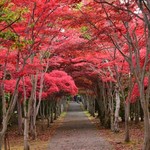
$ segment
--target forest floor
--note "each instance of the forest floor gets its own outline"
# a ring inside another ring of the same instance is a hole
[[[144,129],[143,122],[139,122],[138,124],[135,124],[134,121],[129,123],[130,133],[130,141],[131,142],[127,143],[124,141],[125,137],[125,126],[123,122],[120,122],[119,125],[120,131],[117,133],[112,132],[110,129],[106,129],[100,125],[99,120],[100,119],[90,116],[88,112],[85,112],[85,113],[91,121],[96,127],[99,131],[98,131],[100,136],[104,137],[107,141],[113,145],[115,150],[142,150],[143,139],[144,135]]]
[[[100,126],[98,118],[92,117],[85,111],[83,116],[83,111],[75,110],[79,108],[79,104],[75,104],[77,107],[73,110],[69,110],[71,114],[68,117],[68,113],[64,113],[48,128],[46,124],[48,123],[45,120],[44,130],[42,127],[41,122],[38,122],[38,139],[36,140],[32,140],[30,139],[31,150],[50,150],[48,149],[56,150],[69,150],[100,150],[100,148],[107,150],[109,149],[112,150],[141,150],[142,145],[143,141],[143,123],[136,124],[132,123],[130,124],[130,128],[131,142],[127,143],[124,142],[124,124],[120,122],[120,132],[118,133],[114,133]],[[8,145],[10,146],[10,150],[23,150],[23,136],[18,135],[17,131],[17,127],[11,127],[8,131]],[[71,127],[70,125],[70,121],[72,120]],[[75,111],[79,111],[78,115]],[[78,122],[84,122],[83,124]],[[61,145],[61,149],[60,149],[60,145]]]
[[[57,128],[63,123],[64,118],[66,114],[65,112],[63,113],[62,113],[60,117],[52,123],[51,123],[49,127],[47,125],[47,120],[44,120],[44,122],[38,121],[37,124],[37,134],[38,132],[37,139],[35,140],[29,139],[31,150],[47,150],[47,147],[49,142],[55,133]],[[23,150],[23,135],[18,135],[18,130],[17,126],[11,126],[13,127],[9,127],[8,131],[8,135],[7,144],[8,150]]]

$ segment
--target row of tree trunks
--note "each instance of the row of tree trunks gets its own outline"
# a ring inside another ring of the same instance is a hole
[[[118,87],[116,87],[111,83],[104,83],[99,81],[97,85],[96,98],[93,97],[95,96],[88,95],[88,91],[87,93],[82,95],[82,101],[84,108],[84,109],[88,110],[91,115],[94,116],[96,111],[98,112],[98,116],[100,120],[101,125],[105,127],[106,128],[112,128],[110,129],[114,132],[119,132],[119,123],[121,120],[119,119],[122,119],[122,122],[125,122],[125,142],[129,142],[130,141],[129,126],[129,121],[130,121],[134,120],[136,124],[137,122],[138,124],[139,120],[143,121],[143,112],[141,108],[141,105],[138,100],[136,103],[132,104],[131,104],[128,102],[127,102],[125,97],[121,99],[120,96],[122,93],[123,92],[120,92]],[[124,93],[123,93],[124,96],[126,94]]]
[[[95,96],[91,95],[88,95],[87,93],[81,96],[81,101],[85,110],[87,110],[89,112],[91,116],[95,117],[95,113],[96,111],[95,106],[96,108],[95,101]]]
[[[92,96],[90,95],[86,95],[87,101],[87,109],[91,115],[92,116],[94,117],[95,115],[95,98],[94,98],[92,94]]]
[[[88,110],[88,102],[86,94],[82,94],[84,95],[81,95],[81,98],[83,106],[85,110]]]
[[[139,123],[139,121],[144,121],[143,111],[141,107],[140,101],[138,99],[135,103],[131,104],[130,109],[130,120],[135,122],[135,124]]]
[[[105,127],[106,128],[110,128],[111,124],[110,126],[110,115],[111,117],[110,112],[109,106],[110,102],[108,90],[105,88],[105,83],[99,82],[97,85],[97,101],[99,108],[100,113],[99,116],[100,121],[101,125]]]
[[[18,134],[23,135],[24,135],[24,148],[25,150],[29,150],[30,149],[29,140],[29,136],[33,137],[32,138],[36,136],[35,133],[38,134],[34,131],[36,131],[36,124],[34,122],[32,114],[33,102],[31,99],[28,101],[24,100],[22,104],[20,100],[21,96],[17,96],[17,92],[15,96],[14,95],[14,100],[13,107],[17,110],[18,114]],[[52,98],[49,100],[42,101],[41,105],[40,106],[40,111],[39,111],[37,119],[40,118],[41,118],[42,128],[44,129],[45,127],[44,122],[46,118],[47,120],[47,126],[49,127],[51,122],[52,124],[60,115],[63,111],[66,111],[67,106],[67,102],[64,96],[63,99],[53,98]],[[1,150],[4,143],[6,130],[7,130],[7,126],[9,119],[8,117],[4,118],[3,119],[3,127],[0,133],[0,144]],[[25,96],[24,98],[26,99],[26,92],[24,88]],[[9,116],[10,118],[10,113]],[[7,146],[6,144],[5,147]],[[16,105],[16,109],[15,107]],[[24,128],[23,126],[24,124]],[[35,126],[33,126],[34,124]],[[12,112],[13,114],[13,111]]]
[[[22,112],[22,104],[20,103],[20,99],[19,97],[17,101],[17,105],[18,119],[18,133],[19,135],[23,135],[23,124],[21,123],[23,123],[22,119],[23,121]]]
[[[17,79],[16,84],[13,95],[12,95],[10,100],[10,104],[6,110],[6,103],[5,98],[2,98],[4,100],[2,100],[4,104],[2,104],[3,115],[2,120],[2,128],[0,132],[0,149],[2,149],[3,144],[5,137],[5,136],[7,129],[8,123],[11,117],[11,115],[13,112],[17,102],[18,96],[18,88],[20,80],[20,79],[21,78]],[[5,95],[1,96],[3,97],[3,96],[5,97]]]
[[[47,121],[47,126],[49,127],[51,122],[52,124],[54,121],[55,120],[58,118],[65,109],[63,109],[61,108],[64,103],[64,100],[58,100],[50,99],[52,100],[42,101],[40,108],[40,111],[38,117],[39,118],[41,119],[41,122],[44,122],[45,118]],[[45,127],[44,124],[41,124],[41,128],[44,130]]]

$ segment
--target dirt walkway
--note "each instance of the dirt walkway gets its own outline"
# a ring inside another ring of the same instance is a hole
[[[48,150],[111,150],[113,149],[111,145],[105,141],[102,137],[98,136],[96,127],[90,122],[81,109],[79,104],[75,102],[71,102],[70,105],[69,109],[62,125],[57,129],[55,134],[50,141],[50,143],[48,147]]]

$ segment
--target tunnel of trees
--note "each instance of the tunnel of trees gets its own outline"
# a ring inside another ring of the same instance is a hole
[[[67,102],[67,97],[72,97],[80,93],[84,108],[88,110],[90,114],[94,116],[97,111],[101,125],[112,130],[114,132],[119,132],[119,125],[120,117],[125,124],[126,133],[124,138],[126,142],[130,142],[129,129],[129,120],[137,122],[143,121],[144,127],[144,137],[143,150],[150,150],[150,118],[149,114],[150,108],[150,72],[149,68],[150,62],[150,0],[52,0],[0,0],[0,95],[0,150],[2,147],[8,127],[8,126],[15,117],[18,125],[18,133],[24,136],[24,149],[29,150],[29,135],[35,140],[37,136],[36,127],[36,121],[39,119],[46,119],[48,127],[66,108]]]

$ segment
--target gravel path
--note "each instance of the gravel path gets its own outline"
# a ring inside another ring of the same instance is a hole
[[[113,150],[112,146],[101,137],[97,134],[98,130],[96,128],[88,119],[85,115],[80,106],[81,105],[75,102],[71,102],[66,116],[64,120],[62,125],[57,129],[55,135],[51,138],[50,143],[48,147],[48,150]]]

